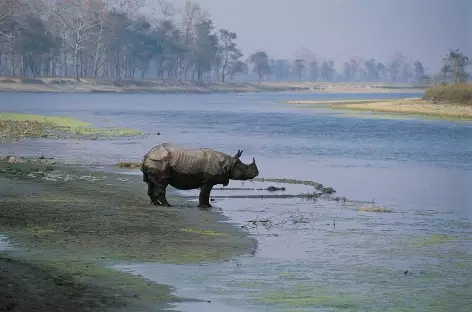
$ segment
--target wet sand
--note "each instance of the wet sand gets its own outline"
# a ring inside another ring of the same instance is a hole
[[[196,203],[188,202],[172,193],[167,196],[175,207],[159,207],[150,205],[146,193],[146,186],[141,177],[108,172],[103,168],[99,172],[76,166],[54,164],[46,159],[19,163],[0,162],[0,227],[16,250],[0,252],[0,308],[12,311],[102,311],[106,308],[121,309],[162,310],[171,302],[190,299],[175,298],[168,286],[151,283],[141,277],[115,271],[106,267],[111,264],[121,262],[191,263],[227,259],[240,254],[253,252],[256,242],[249,238],[246,233],[229,224],[218,222],[224,219],[220,213],[212,211],[203,211],[196,208]]]

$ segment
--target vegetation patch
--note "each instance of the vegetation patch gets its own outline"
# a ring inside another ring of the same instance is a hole
[[[455,84],[443,84],[429,88],[425,92],[423,99],[431,102],[435,104],[445,103],[472,106],[472,84],[466,83],[457,83]]]
[[[46,116],[30,114],[25,114],[6,112],[0,112],[0,140],[15,140],[25,138],[29,138],[54,137],[63,136],[67,134],[81,138],[115,137],[128,136],[143,134],[143,132],[134,129],[110,128],[92,128],[90,123],[85,122],[68,117],[60,116]]]

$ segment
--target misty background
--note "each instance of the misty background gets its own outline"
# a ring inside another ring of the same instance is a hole
[[[385,62],[389,61],[395,52],[401,52],[406,56],[415,60],[421,59],[428,71],[439,71],[445,54],[450,49],[459,49],[466,55],[472,55],[472,1],[468,0],[275,0],[240,0],[236,1],[220,0],[198,0],[202,8],[208,11],[217,29],[224,27],[238,34],[238,44],[246,55],[262,50],[266,51],[270,57],[293,59],[297,57],[297,51],[305,46],[322,59],[328,58],[333,60],[337,69],[341,69],[345,60],[353,56],[372,57]],[[173,0],[175,6],[182,6],[186,0]]]
[[[82,77],[112,81],[116,85],[135,82],[136,78],[180,82],[185,81],[193,83],[238,81],[243,82],[295,81],[328,82],[386,82],[430,85],[439,83],[468,81],[472,54],[472,38],[469,31],[472,27],[472,0],[280,0],[276,1],[262,0],[253,1],[203,0],[0,0],[0,77],[73,78],[77,83]],[[71,81],[58,81],[53,83],[66,84]]]

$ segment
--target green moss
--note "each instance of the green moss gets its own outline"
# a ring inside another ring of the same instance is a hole
[[[56,127],[71,128],[86,127],[92,124],[85,122],[68,117],[60,116],[46,116],[31,114],[14,113],[4,112],[0,112],[0,120],[25,121],[35,121],[44,123],[49,124]]]

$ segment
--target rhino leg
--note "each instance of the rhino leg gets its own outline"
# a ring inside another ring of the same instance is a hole
[[[166,198],[166,190],[168,183],[168,179],[167,176],[169,175],[164,172],[157,171],[153,170],[154,171],[145,172],[143,175],[143,179],[148,185],[148,195],[151,200],[151,204],[167,206],[172,206],[168,202]]]
[[[160,205],[160,204],[157,200],[157,198],[154,193],[155,193],[155,188],[153,183],[149,178],[147,173],[145,172],[143,172],[143,180],[148,186],[147,194],[151,200],[151,204]]]
[[[147,193],[151,200],[151,204],[158,205],[160,205],[160,202],[158,200],[156,195],[155,194],[155,187],[153,183],[149,181],[148,183],[147,181],[148,186],[148,190]]]
[[[158,184],[154,184],[154,195],[157,199],[157,200],[161,205],[169,207],[171,206],[167,200],[166,197],[166,192],[167,184],[164,184],[160,183]]]
[[[199,196],[199,203],[198,207],[201,208],[211,208],[212,206],[210,203],[210,193],[213,186],[212,184],[205,184],[201,186],[201,188]]]

